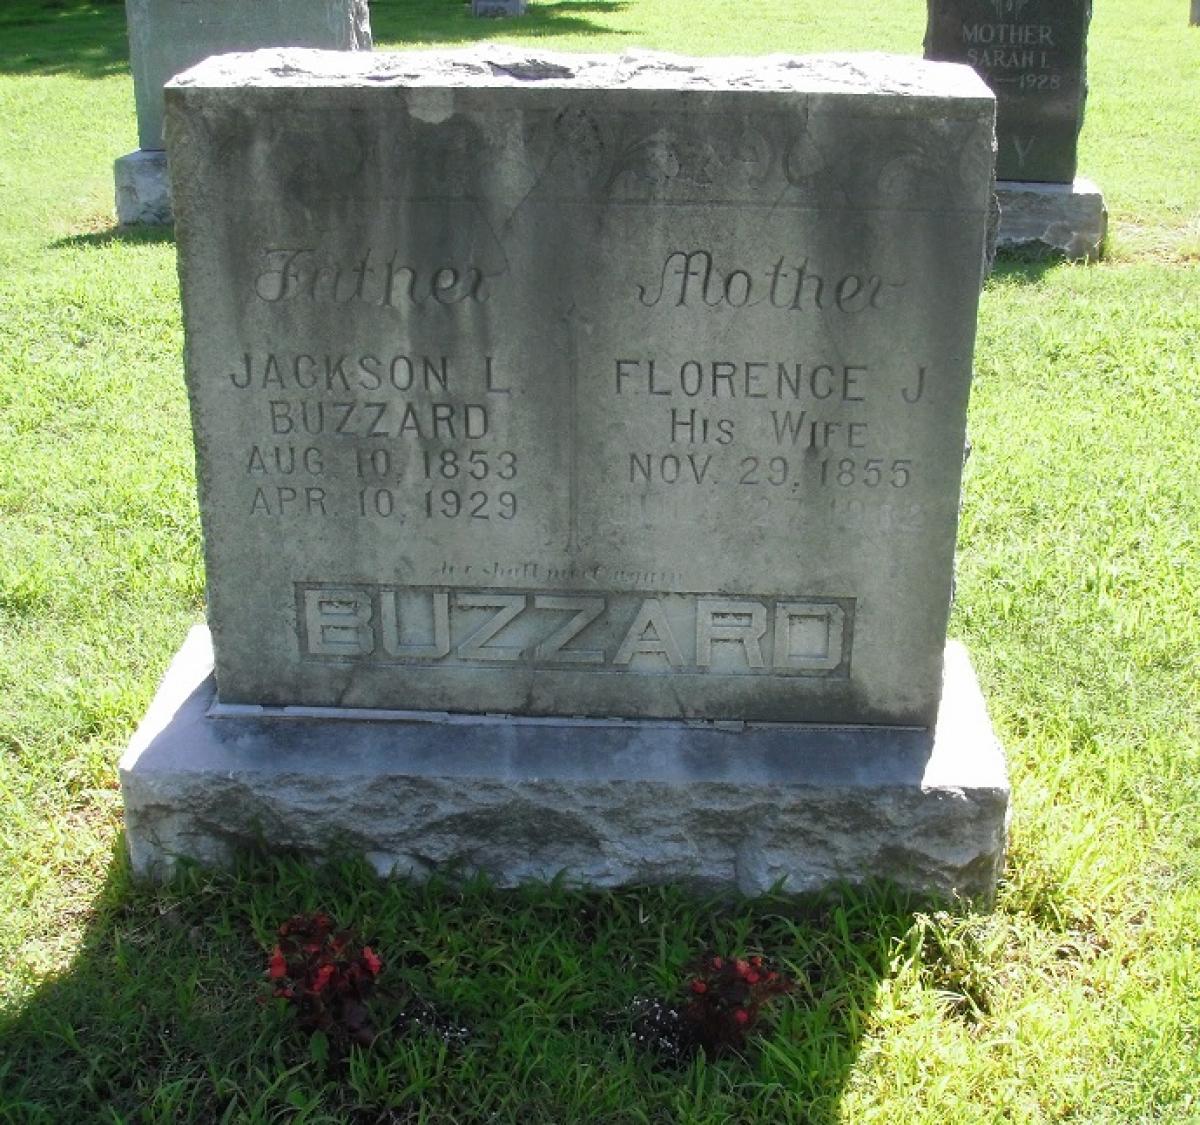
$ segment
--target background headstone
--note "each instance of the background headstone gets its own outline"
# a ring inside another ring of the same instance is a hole
[[[359,50],[371,48],[371,35],[367,0],[125,0],[140,144],[143,150],[163,150],[164,84],[177,73],[214,54],[270,47],[307,47],[340,50]]]
[[[1076,175],[1078,134],[1082,125],[1086,95],[1086,43],[1092,0],[929,0],[925,53],[928,58],[967,63],[982,76],[997,96],[997,180],[1071,183]]]
[[[969,69],[908,59],[725,60],[523,55],[510,51],[374,57],[298,51],[212,58],[168,86],[168,125],[218,698],[203,684],[211,654],[197,640],[165,692],[200,703],[160,705],[122,768],[136,865],[147,871],[175,847],[214,857],[253,822],[307,848],[318,825],[358,841],[382,868],[413,870],[464,855],[505,882],[563,868],[597,883],[684,878],[751,889],[887,874],[911,884],[986,889],[1001,855],[1006,794],[1002,760],[964,655],[944,659],[971,359],[990,205],[994,98]]]
[[[140,149],[114,161],[115,199],[118,222],[123,225],[171,223],[172,211],[163,134],[163,86],[169,78],[212,54],[277,46],[358,50],[371,48],[368,0],[125,0]]]
[[[503,17],[524,15],[526,10],[526,0],[472,0],[472,14],[479,17]]]
[[[1032,247],[1083,260],[1099,259],[1107,230],[1107,211],[1101,191],[1092,181],[1076,177],[1078,136],[1082,125],[1087,91],[1086,42],[1092,0],[928,0],[928,21],[925,45],[926,57],[967,63],[984,79],[997,95],[997,194],[1000,216],[996,245],[1007,248]]]

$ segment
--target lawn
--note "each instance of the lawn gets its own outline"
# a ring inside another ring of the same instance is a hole
[[[475,879],[382,885],[350,857],[316,873],[284,860],[250,856],[234,874],[188,873],[166,889],[133,885],[124,858],[115,763],[188,626],[202,618],[204,590],[171,235],[111,229],[112,159],[137,145],[121,5],[97,0],[6,0],[0,13],[0,701],[0,1121],[572,1122],[1200,1122],[1200,456],[1200,28],[1188,28],[1185,0],[1100,0],[1093,25],[1081,171],[1103,186],[1112,214],[1108,257],[1098,266],[1003,258],[983,293],[953,633],[969,645],[1011,765],[1015,810],[1006,872],[994,909],[921,904],[879,887],[799,901],[780,896],[730,905],[698,901],[675,889],[591,894],[560,885],[502,893]],[[375,37],[386,48],[502,37],[562,50],[668,49],[705,54],[864,49],[919,53],[925,10],[920,2],[756,0],[736,10],[725,0],[534,0],[525,21],[474,23],[457,0],[375,0]],[[260,1003],[273,931],[288,915],[321,907],[371,941],[384,961],[378,1019],[415,991],[471,1029],[465,1045],[398,1031],[340,1061],[303,1036],[277,1003]],[[672,995],[704,950],[774,957],[798,983],[744,1056],[664,1067],[633,1047],[621,1015],[635,996]]]

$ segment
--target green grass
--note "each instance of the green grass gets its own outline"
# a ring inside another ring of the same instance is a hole
[[[1109,0],[1097,5],[1081,166],[1107,193],[1114,231],[1108,260],[1096,267],[1004,259],[983,295],[953,632],[969,644],[1014,774],[1010,859],[995,911],[934,914],[885,891],[844,892],[821,902],[700,903],[674,890],[591,894],[554,887],[505,894],[480,884],[384,885],[351,863],[313,873],[285,860],[251,862],[234,875],[190,874],[166,890],[132,885],[123,856],[114,763],[187,626],[202,616],[203,584],[171,238],[111,231],[111,160],[137,143],[120,3],[8,0],[0,14],[0,553],[0,1121],[378,1121],[1188,1122],[1200,1120],[1200,484],[1200,82],[1200,29],[1188,29],[1183,0]],[[511,37],[558,49],[612,50],[639,46],[701,53],[920,48],[924,4],[756,2],[732,12],[725,0],[536,1],[522,23],[471,22],[458,0],[375,0],[373,23],[384,46]],[[433,1040],[388,1040],[339,1072],[316,1060],[281,1012],[256,1002],[270,932],[288,913],[321,905],[378,943],[394,986],[419,987],[477,1029],[467,1050],[445,1053]],[[708,945],[779,956],[803,983],[752,1057],[671,1072],[638,1057],[608,1018],[636,994],[670,991],[690,957]]]

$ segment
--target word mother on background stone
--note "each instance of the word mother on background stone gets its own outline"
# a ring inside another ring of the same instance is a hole
[[[994,98],[968,69],[910,60],[731,61],[462,54],[361,56],[294,51],[209,60],[168,86],[168,121],[218,689],[222,702],[570,715],[932,725],[940,695],[968,391],[989,197]]]
[[[927,58],[967,63],[982,76],[997,96],[997,180],[1072,183],[1077,172],[1077,137],[1082,125],[1086,94],[1086,45],[1092,0],[929,0],[925,52]]]

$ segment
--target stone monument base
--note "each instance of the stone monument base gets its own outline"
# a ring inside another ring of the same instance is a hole
[[[996,192],[1000,209],[1000,219],[997,243],[998,248],[1039,247],[1062,253],[1071,259],[1092,261],[1099,260],[1107,227],[1107,211],[1102,193],[1096,184],[1086,178],[1077,178],[1073,184],[997,181]]]
[[[166,151],[139,149],[117,159],[114,164],[115,198],[118,223],[123,226],[132,225],[166,225],[173,221]]]
[[[444,865],[485,872],[503,886],[565,874],[571,881],[599,886],[676,882],[711,891],[763,892],[780,882],[793,893],[880,877],[922,892],[991,895],[1003,861],[1009,793],[1004,759],[964,647],[952,642],[947,646],[944,694],[936,736],[920,729],[658,721],[538,719],[432,713],[223,706],[216,702],[208,629],[197,626],[178,653],[119,766],[132,866],[139,877],[166,878],[181,856],[209,866],[224,866],[241,847],[256,846],[318,858],[334,845],[364,854],[382,874],[421,877]]]

